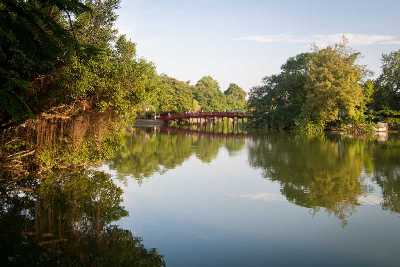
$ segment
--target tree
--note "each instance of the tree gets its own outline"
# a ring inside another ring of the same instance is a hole
[[[137,58],[135,44],[122,35],[115,29],[116,13],[120,0],[86,0],[30,1],[8,0],[0,3],[1,40],[0,48],[1,74],[0,81],[2,85],[0,93],[0,121],[18,120],[61,104],[70,107],[80,107],[74,103],[82,103],[99,111],[111,109],[124,114],[133,114],[149,105],[156,89],[157,74],[152,63]],[[72,114],[77,108],[67,109]]]
[[[118,33],[114,24],[118,17],[115,11],[119,6],[121,0],[86,0],[85,2],[90,9],[90,12],[86,12],[82,13],[77,17],[72,26],[79,40],[83,43],[99,49],[99,48],[103,50],[109,49],[110,42],[115,41]]]
[[[325,126],[333,123],[352,122],[358,121],[362,119],[364,110],[363,109],[364,97],[361,82],[365,72],[362,67],[356,64],[360,54],[350,51],[343,45],[338,45],[319,50],[312,54],[308,63],[307,76],[305,87],[306,93],[306,100],[303,111],[303,115],[313,123]]]
[[[12,120],[20,120],[41,109],[39,94],[44,95],[42,86],[36,87],[33,81],[37,78],[42,85],[46,75],[53,73],[58,66],[63,65],[68,58],[81,46],[76,40],[72,31],[65,26],[71,23],[71,17],[76,17],[90,9],[82,1],[76,0],[23,1],[17,0],[5,0],[0,3],[0,89],[0,121]]]
[[[156,89],[155,82],[157,75],[153,64],[143,59],[138,59],[136,55],[136,45],[123,35],[120,36],[114,28],[114,23],[117,17],[115,10],[120,3],[116,0],[108,0],[106,1],[88,1],[92,13],[84,13],[77,17],[73,25],[76,30],[78,40],[94,49],[93,53],[86,52],[72,57],[64,68],[59,78],[59,84],[67,101],[73,101],[77,99],[86,99],[98,110],[112,109],[123,114],[132,114],[150,104],[152,94]]]
[[[356,64],[359,54],[348,50],[343,44],[314,51],[310,53],[305,53],[289,59],[281,68],[281,74],[265,77],[262,85],[252,89],[249,95],[249,106],[253,113],[253,124],[283,129],[297,129],[308,132],[323,131],[327,127],[364,121],[364,112],[368,103],[368,96],[373,88],[368,87],[368,83],[363,87],[362,83],[366,73],[364,68]]]
[[[240,87],[237,84],[231,83],[228,88],[224,93],[226,100],[227,109],[229,110],[240,111],[245,111],[246,107],[246,92]]]
[[[166,75],[160,75],[158,78],[158,90],[155,91],[154,105],[157,112],[177,112],[194,111],[196,107],[195,106],[195,101],[192,95],[192,86],[186,82],[180,81],[176,79],[169,77]]]
[[[282,128],[284,129],[293,128],[303,109],[306,94],[305,87],[307,66],[311,53],[304,53],[291,58],[281,67],[281,74],[264,77],[262,85],[252,88],[249,95],[249,107],[253,112],[253,124],[258,125],[263,125],[274,128]]]
[[[374,102],[370,105],[379,119],[383,119],[389,123],[391,128],[400,128],[400,50],[399,50],[383,56],[382,74],[378,77],[375,83],[375,91],[373,97]]]
[[[204,76],[198,81],[193,89],[193,95],[196,101],[197,100],[203,111],[224,111],[226,108],[226,103],[225,98],[223,94],[220,90],[220,88],[217,81],[210,76]]]

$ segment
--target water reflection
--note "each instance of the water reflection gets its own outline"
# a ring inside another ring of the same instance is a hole
[[[284,138],[272,136],[268,136],[254,140],[249,147],[249,162],[253,167],[262,168],[264,177],[280,183],[282,194],[290,201],[298,205],[313,209],[316,211],[320,208],[324,208],[344,221],[352,212],[358,203],[358,199],[362,192],[361,184],[359,179],[363,166],[361,155],[363,149],[357,144],[346,144],[345,143],[319,139],[309,140],[302,138]]]
[[[169,129],[136,129],[130,134],[122,138],[121,151],[110,161],[109,166],[116,172],[119,177],[134,177],[140,182],[145,178],[152,176],[156,173],[163,173],[179,166],[193,155],[204,163],[210,163],[216,158],[221,148],[225,148],[231,157],[245,148],[247,143],[249,165],[254,168],[262,170],[264,178],[279,183],[281,187],[281,193],[289,201],[299,206],[312,209],[315,214],[321,209],[333,214],[345,225],[348,219],[356,210],[357,206],[361,205],[360,199],[371,193],[380,194],[369,182],[381,187],[382,194],[382,207],[398,213],[400,206],[400,141],[395,139],[380,143],[375,140],[365,140],[334,136],[321,138],[308,138],[277,134],[257,136],[241,135],[223,135],[211,133],[168,128]]]
[[[377,146],[373,148],[374,177],[379,186],[382,188],[383,200],[382,205],[384,209],[388,209],[394,212],[400,212],[400,141],[395,141],[391,140],[384,144]]]
[[[80,170],[64,171],[52,174],[44,181],[26,181],[16,184],[1,183],[0,194],[1,201],[0,226],[3,231],[0,237],[2,266],[164,266],[163,258],[155,250],[146,250],[143,246],[140,239],[133,236],[131,232],[110,224],[128,214],[121,205],[122,199],[122,190],[113,183],[109,176],[101,172]]]
[[[236,152],[242,150],[245,146],[245,140],[244,136],[237,136],[225,135],[201,132],[194,132],[176,129],[134,129],[133,132],[125,136],[122,140],[121,150],[116,155],[109,163],[110,168],[116,171],[120,177],[130,176],[135,178],[140,181],[144,178],[149,177],[156,173],[162,173],[168,170],[176,168],[193,155],[194,155],[203,162],[208,163],[212,162],[217,156],[220,149],[225,147],[232,156]]]
[[[118,124],[110,114],[96,114],[92,116],[83,116],[73,119],[43,119],[2,133],[0,161],[0,230],[0,265],[5,266],[165,266],[164,260],[155,249],[149,250],[143,246],[141,238],[135,237],[132,232],[112,224],[129,214],[122,206],[122,189],[116,185],[108,174],[88,167],[110,158],[119,150],[121,137],[124,132],[123,124]]]
[[[354,212],[356,207],[360,205],[359,200],[362,196],[370,192],[371,188],[367,187],[368,180],[375,182],[383,189],[383,207],[399,213],[399,203],[400,183],[399,176],[400,158],[399,141],[393,140],[381,145],[373,140],[356,140],[348,138],[333,137],[329,138],[307,138],[277,135],[268,135],[254,139],[249,145],[249,162],[252,167],[262,169],[264,178],[281,183],[281,192],[291,203],[312,209],[317,213],[321,207],[338,217],[345,225],[349,216]]]
[[[368,194],[381,194],[377,189],[379,185],[382,192],[382,207],[399,213],[400,189],[399,175],[400,171],[400,140],[392,139],[382,143],[373,140],[366,140],[335,136],[319,138],[309,138],[290,136],[282,134],[267,134],[259,136],[240,135],[226,135],[182,129],[167,128],[165,129],[136,129],[130,134],[121,139],[123,144],[122,149],[110,162],[111,169],[115,170],[119,177],[134,177],[140,182],[145,178],[174,169],[193,156],[205,163],[211,163],[217,156],[221,148],[225,148],[231,157],[247,147],[249,164],[254,168],[263,170],[263,178],[279,183],[281,187],[281,193],[289,201],[299,206],[312,209],[314,214],[322,209],[336,216],[345,225],[348,219],[362,203],[359,199],[365,199]]]
[[[249,210],[246,200],[266,200],[256,207],[269,207],[268,214],[277,211],[292,215],[285,199],[301,210],[311,209],[314,214],[323,210],[335,216],[345,225],[371,195],[375,196],[374,203],[391,212],[400,213],[400,139],[389,139],[382,142],[341,137],[309,138],[289,136],[281,134],[266,134],[255,136],[240,133],[203,132],[196,129],[176,129],[172,128],[152,129],[132,129],[112,114],[80,115],[73,119],[44,118],[1,133],[0,156],[0,264],[15,266],[165,266],[164,258],[154,249],[146,249],[140,238],[134,236],[132,231],[117,226],[121,219],[131,216],[123,205],[123,190],[109,173],[102,172],[99,167],[105,164],[121,179],[141,184],[144,178],[151,179],[155,174],[169,172],[188,162],[191,167],[212,172],[216,160],[229,160],[229,170],[214,184],[209,181],[200,193],[192,188],[192,205],[199,209],[205,205],[204,214],[195,221],[207,224],[212,211],[217,219],[221,211],[236,214]],[[251,183],[268,184],[261,178],[267,179],[271,185],[280,184],[280,192],[242,191],[245,182],[254,187]],[[177,184],[184,175],[186,182],[192,173],[191,169],[179,177],[171,177],[157,190],[164,190],[169,182]],[[233,192],[225,192],[228,184],[238,186]],[[246,219],[237,229],[250,229]],[[186,196],[178,187],[170,194]],[[253,175],[254,169],[262,170],[262,178]],[[216,211],[208,206],[211,198]],[[270,199],[281,201],[272,206]],[[175,225],[180,229],[192,225]],[[185,202],[186,199],[179,199],[175,204]],[[182,207],[175,212],[181,215]],[[189,182],[185,189],[191,191]],[[157,215],[151,215],[150,223]],[[241,167],[234,166],[240,162]],[[226,224],[222,215],[221,221]]]

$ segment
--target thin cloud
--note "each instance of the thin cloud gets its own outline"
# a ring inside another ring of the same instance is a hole
[[[343,36],[347,40],[349,44],[354,45],[400,45],[400,36],[390,35],[359,34],[353,33],[338,33],[334,34],[318,34],[303,36],[287,34],[271,35],[263,35],[247,36],[238,38],[237,40],[248,41],[252,41],[260,43],[273,44],[277,43],[280,44],[315,44],[318,46],[325,46],[334,44],[339,42],[343,40]]]

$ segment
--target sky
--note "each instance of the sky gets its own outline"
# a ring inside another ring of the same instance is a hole
[[[280,67],[290,57],[311,50],[313,44],[323,47],[340,41],[344,34],[347,38],[351,47],[363,54],[359,64],[366,65],[375,75],[379,74],[382,54],[400,49],[400,0],[250,0],[122,0],[117,23],[117,29],[137,44],[138,55],[153,62],[159,73],[163,73],[184,81],[191,81],[193,84],[203,76],[210,75],[218,81],[223,91],[232,83],[236,83],[248,91],[252,87],[260,84],[263,77],[280,72]]]

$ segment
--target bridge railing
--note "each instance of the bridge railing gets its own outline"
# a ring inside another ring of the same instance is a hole
[[[249,113],[243,112],[182,112],[178,113],[164,113],[159,116],[160,120],[166,120],[164,121],[181,119],[198,118],[208,118],[212,117],[225,118],[223,117],[230,118],[242,118],[249,117]]]

